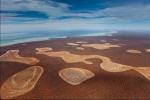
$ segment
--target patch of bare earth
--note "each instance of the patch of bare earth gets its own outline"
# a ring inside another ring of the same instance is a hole
[[[122,64],[121,64],[114,62],[109,58],[104,56],[98,55],[79,55],[68,52],[70,51],[66,51],[50,52],[52,51],[48,52],[44,52],[45,51],[41,52],[36,52],[36,54],[41,54],[52,57],[59,57],[63,59],[66,63],[73,63],[82,62],[86,64],[92,64],[94,63],[90,61],[86,61],[89,59],[93,59],[94,58],[102,60],[102,63],[100,65],[101,68],[106,71],[111,72],[121,72],[129,70],[134,70],[138,72],[144,76],[149,80],[150,80],[150,67],[142,67],[144,66],[140,67],[141,66],[137,67],[134,67]]]
[[[101,50],[113,48],[120,47],[122,46],[117,45],[113,45],[109,43],[106,43],[102,44],[82,44],[82,47],[87,47]]]
[[[80,44],[72,43],[67,43],[67,45],[74,46],[78,46]]]
[[[85,44],[89,42],[85,41],[77,41],[76,43],[81,44]]]
[[[143,52],[140,52],[142,51],[131,49],[127,50],[126,52],[135,54],[139,54]]]
[[[145,51],[150,53],[150,49],[146,49]]]
[[[36,58],[30,57],[23,57],[19,55],[19,50],[8,50],[6,53],[0,56],[0,62],[4,61],[5,62],[17,62],[26,64],[33,65],[39,62],[40,61]]]
[[[87,80],[95,76],[96,75],[92,72],[88,70],[80,68],[65,68],[67,69],[63,69],[59,71],[59,75],[63,80],[72,85],[78,85]]]
[[[80,47],[76,47],[77,50],[84,50],[84,48]]]
[[[2,100],[3,99],[10,99],[24,94],[32,90],[33,89],[40,78],[42,74],[44,71],[42,67],[38,66],[33,66],[28,68],[27,68],[15,74],[7,79],[2,85],[0,91]]]

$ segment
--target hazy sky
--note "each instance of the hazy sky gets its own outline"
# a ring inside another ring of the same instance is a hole
[[[150,0],[1,0],[1,32],[4,33],[9,33],[28,32],[43,31],[74,30],[102,30],[106,29],[121,30],[139,30],[150,31]]]

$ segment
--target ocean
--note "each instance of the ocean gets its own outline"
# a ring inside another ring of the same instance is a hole
[[[42,32],[37,31],[39,32],[25,33],[1,33],[1,41],[0,46],[5,46],[21,43],[28,42],[39,41],[48,40],[56,38],[60,38],[75,37],[90,36],[109,36],[113,33],[117,33],[117,31],[103,30],[101,31],[54,31],[46,32],[40,31]]]

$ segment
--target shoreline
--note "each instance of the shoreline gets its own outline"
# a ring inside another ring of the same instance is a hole
[[[150,36],[149,38],[150,35],[147,36],[145,36],[141,35],[143,36],[139,35],[135,36],[131,35],[122,35],[114,33],[115,34],[110,35],[98,36],[83,36],[69,37],[54,38],[50,38],[35,40],[29,41],[17,43],[8,44],[4,44],[2,45],[1,43],[0,48],[11,46],[22,44],[34,43],[38,42],[51,41],[56,40],[54,41],[59,40],[65,39],[63,40],[70,39],[76,39],[80,38],[78,39],[87,38],[93,37],[91,38],[96,37],[102,37],[100,38],[107,37],[117,38],[121,38],[124,39],[122,38],[127,39],[150,39]]]
[[[38,42],[47,41],[56,40],[63,39],[78,38],[94,37],[111,37],[126,38],[131,38],[135,39],[133,38],[140,39],[144,39],[142,38],[146,39],[150,39],[150,32],[136,32],[132,31],[134,32],[130,31],[119,31],[115,32],[113,31],[111,32],[101,33],[101,36],[100,34],[96,34],[99,32],[96,33],[95,31],[95,35],[91,34],[93,35],[84,35],[84,33],[82,37],[82,35],[80,36],[81,35],[77,36],[73,36],[69,37],[70,36],[56,37],[50,37],[52,38],[48,37],[44,37],[38,38],[40,37],[35,37],[23,40],[23,41],[18,40],[14,40],[14,42],[13,44],[13,40],[12,43],[2,43],[2,39],[1,42],[0,47],[3,47],[15,45],[27,43]],[[19,41],[17,42],[15,42],[15,41]]]
[[[117,31],[103,31],[97,32],[99,31],[94,31],[90,33],[91,32],[86,32],[82,31],[84,32],[79,32],[77,31],[78,34],[74,35],[73,36],[73,32],[75,34],[76,31],[74,32],[75,31],[71,32],[66,32],[64,31],[63,33],[59,32],[61,33],[59,37],[55,31],[53,34],[51,32],[46,34],[44,32],[45,36],[43,35],[40,36],[42,37],[36,36],[32,36],[32,35],[27,38],[23,38],[27,36],[22,35],[24,36],[21,36],[18,34],[19,37],[18,40],[15,40],[15,37],[12,41],[9,37],[7,41],[7,36],[6,38],[7,34],[5,37],[5,34],[3,34],[4,36],[1,37],[5,39],[0,42],[2,42],[2,46],[12,45],[15,44],[27,42],[41,41],[54,39],[67,38],[71,38],[75,37],[74,38],[78,37],[93,36],[108,36],[112,34],[117,33]],[[13,42],[8,42],[8,40],[11,41]],[[49,37],[44,37],[47,36]]]

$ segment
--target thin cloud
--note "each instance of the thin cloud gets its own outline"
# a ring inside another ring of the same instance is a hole
[[[148,26],[150,26],[150,4],[140,4],[136,5],[136,4],[132,5],[128,4],[128,5],[117,6],[109,7],[103,9],[99,9],[94,11],[87,11],[83,13],[82,11],[78,12],[75,12],[70,9],[71,5],[63,3],[57,2],[55,2],[51,0],[2,0],[2,7],[1,7],[3,11],[35,11],[44,13],[48,15],[49,17],[48,19],[44,20],[43,19],[35,20],[32,17],[31,19],[24,17],[16,17],[14,13],[14,15],[8,14],[3,14],[2,16],[9,19],[10,20],[6,19],[7,23],[3,23],[1,26],[1,32],[4,33],[26,32],[41,31],[62,30],[100,30],[104,29],[125,30],[137,30],[135,29],[144,30],[150,30]],[[68,17],[65,19],[59,19],[62,17]],[[24,22],[20,21],[23,20]]]
[[[150,4],[137,4],[119,6],[109,7],[108,8],[91,11],[87,11],[84,13],[80,12],[76,12],[76,13],[69,9],[70,6],[72,6],[64,3],[56,2],[55,2],[51,0],[10,0],[2,0],[1,5],[2,11],[36,11],[40,12],[45,13],[51,18],[56,18],[64,16],[68,16],[68,18],[72,16],[75,17],[84,17],[88,18],[103,17],[113,17],[125,19],[150,19]]]
[[[31,23],[13,24],[2,24],[1,27],[1,32],[4,33],[10,33],[21,32],[19,33],[26,32],[43,31],[54,31],[75,30],[102,30],[106,29],[115,30],[149,30],[150,23],[149,25],[149,23],[145,24],[145,23],[138,24],[134,24],[129,22],[125,22],[124,20],[120,20],[120,22],[117,20],[119,19],[112,18],[108,19],[104,18],[103,20],[101,19],[74,19],[56,20],[49,20],[38,23]],[[118,24],[119,22],[121,24]],[[110,22],[111,21],[113,22]]]
[[[2,0],[1,3],[1,10],[4,11],[37,11],[45,13],[52,17],[54,16],[56,16],[54,17],[59,16],[66,13],[68,9],[68,7],[69,5],[62,3],[55,2],[50,0],[48,2],[44,2],[44,0]]]

